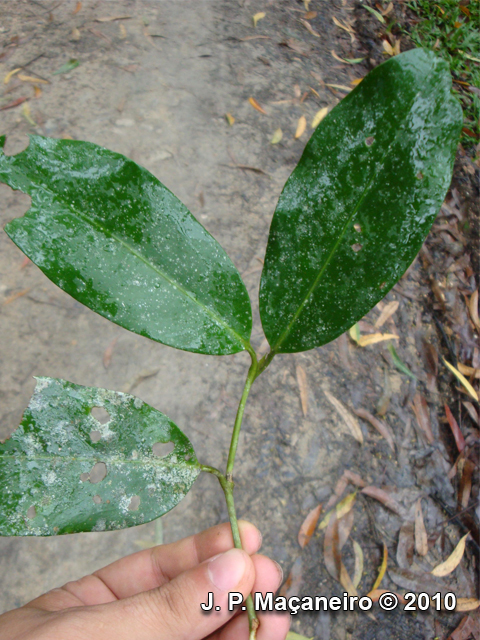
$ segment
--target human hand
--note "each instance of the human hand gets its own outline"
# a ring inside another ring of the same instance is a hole
[[[252,591],[259,592],[276,591],[281,583],[281,571],[278,565],[266,557],[256,554],[261,544],[261,534],[251,523],[238,522],[244,551],[234,549],[230,526],[222,524],[175,543],[159,546],[125,557],[90,575],[48,592],[24,606],[0,616],[0,640],[125,640],[248,640],[248,620],[245,612],[236,614],[227,610],[227,593],[232,591],[241,592],[245,598]],[[269,613],[259,615],[260,625],[257,635],[258,640],[284,640],[289,628],[289,615]],[[208,592],[213,592],[215,606],[221,606],[221,611],[203,612],[199,603],[208,603]]]

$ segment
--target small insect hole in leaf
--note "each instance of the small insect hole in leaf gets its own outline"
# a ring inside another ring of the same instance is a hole
[[[111,417],[109,413],[102,407],[93,407],[90,413],[91,413],[92,417],[96,420],[101,424],[105,424],[111,420]]]
[[[158,442],[152,445],[152,450],[153,454],[158,457],[164,457],[171,453],[174,449],[174,445],[172,442],[164,443]]]
[[[354,228],[356,232],[361,233],[361,228],[360,224],[356,223],[355,225],[354,223]]]
[[[92,442],[93,443],[99,442],[101,438],[101,434],[100,431],[94,430],[90,432],[90,439]]]
[[[422,172],[420,170],[415,177],[419,180],[423,180],[424,177]]]
[[[107,469],[106,464],[102,462],[97,462],[93,467],[89,474],[89,481],[93,484],[99,483],[106,477],[107,473]]]
[[[27,514],[26,514],[29,519],[34,519],[36,516],[36,510],[35,506],[32,506],[27,510]]]
[[[357,243],[356,243],[351,246],[351,247],[354,252],[358,252],[362,249],[362,245]]]
[[[85,482],[89,480],[90,478],[90,474],[88,473],[82,473],[80,476],[80,480],[83,482]]]
[[[93,500],[95,504],[100,504],[102,503],[102,499],[99,495],[95,495],[94,497],[93,495]]]
[[[372,136],[370,136],[366,138],[365,141],[366,146],[371,147],[374,142],[375,138]]]
[[[131,498],[128,508],[129,511],[137,511],[139,508],[141,501],[140,496],[136,495]]]

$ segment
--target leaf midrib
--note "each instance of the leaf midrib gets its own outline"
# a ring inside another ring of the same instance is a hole
[[[110,455],[84,456],[64,455],[58,454],[46,455],[38,455],[32,456],[22,452],[18,453],[8,453],[0,452],[0,461],[11,459],[14,461],[19,460],[46,462],[50,463],[55,460],[68,463],[77,462],[88,462],[89,464],[97,462],[101,462],[113,464],[126,464],[173,468],[174,467],[183,466],[193,468],[199,468],[199,462],[187,461],[182,459],[175,463],[170,461],[162,461],[162,459],[149,458],[133,459],[127,459]]]
[[[85,223],[95,227],[106,235],[113,238],[122,245],[135,256],[186,297],[190,299],[218,324],[220,325],[238,341],[243,345],[244,349],[248,349],[249,343],[229,325],[225,322],[226,321],[197,299],[194,294],[189,291],[146,258],[122,238],[113,232],[105,228],[94,218],[90,218],[74,209],[67,203],[63,199],[59,199],[63,206]],[[41,189],[53,196],[58,198],[58,193],[32,180],[32,183],[36,185],[37,189]],[[25,216],[32,210],[32,206]]]
[[[271,352],[275,353],[289,334],[294,324],[302,312],[307,302],[319,284],[322,276],[330,263],[345,235],[347,230],[368,192],[378,172],[377,167],[383,164],[392,146],[396,141],[401,127],[397,127],[395,135],[387,147],[379,162],[377,163],[372,175],[359,198],[352,212],[346,222],[341,232],[330,253],[323,264],[308,291],[301,304],[298,308],[288,325],[277,341],[272,347]]]

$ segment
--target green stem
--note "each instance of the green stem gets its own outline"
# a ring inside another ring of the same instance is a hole
[[[250,354],[252,360],[238,408],[233,429],[225,476],[216,468],[205,465],[200,465],[201,470],[215,475],[219,481],[225,496],[235,548],[242,549],[241,541],[233,495],[234,484],[233,479],[233,470],[235,459],[244,412],[248,396],[252,385],[255,380],[265,369],[273,359],[275,353],[271,352],[264,356],[259,363],[254,351],[251,347],[247,349]],[[253,600],[251,595],[248,595],[246,602],[250,631],[249,640],[256,640],[256,632],[259,626],[259,622],[255,612]]]

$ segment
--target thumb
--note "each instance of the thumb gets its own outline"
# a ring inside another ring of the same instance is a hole
[[[92,639],[104,640],[98,633],[98,609],[103,609],[101,628],[108,630],[108,637],[118,640],[194,640],[201,640],[225,624],[234,615],[234,611],[228,611],[228,593],[233,591],[242,593],[245,599],[253,587],[255,574],[252,560],[244,550],[232,549],[181,574],[174,579],[160,587],[123,600],[98,607]],[[213,606],[209,612],[202,611],[201,603],[210,604],[209,592],[213,593]]]

